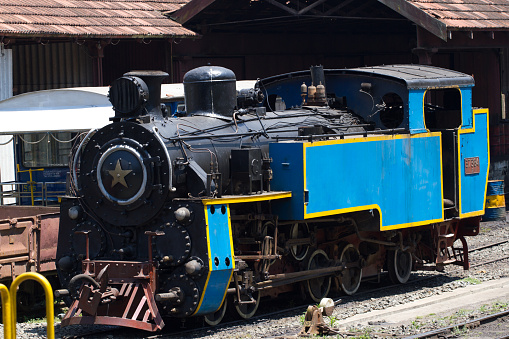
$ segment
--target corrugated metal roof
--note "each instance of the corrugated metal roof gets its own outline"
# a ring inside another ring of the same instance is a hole
[[[446,24],[448,30],[467,29],[505,29],[509,28],[509,0],[405,0],[409,3],[431,16]]]
[[[482,30],[487,31],[505,31],[509,30],[509,0],[377,0],[380,2],[445,41],[447,41],[448,32],[461,30],[466,31]]]
[[[175,12],[191,0],[34,0],[0,0],[0,35],[49,37],[54,36],[68,36],[81,38],[104,37],[116,38],[127,37],[134,37],[138,38],[147,37],[190,37],[198,35],[180,24],[166,17],[162,13]]]

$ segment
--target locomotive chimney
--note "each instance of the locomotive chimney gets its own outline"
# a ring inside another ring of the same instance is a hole
[[[237,102],[236,81],[235,74],[230,70],[226,68],[214,66],[202,66],[185,73],[183,81],[184,89],[186,110],[188,115],[199,114],[216,114],[228,117],[232,117]]]
[[[310,69],[311,76],[312,82],[316,87],[320,84],[324,86],[325,88],[325,76],[323,68],[324,67],[320,65],[318,66],[311,66]]]
[[[310,69],[311,77],[312,81],[312,85],[316,86],[316,93],[314,97],[309,96],[308,100],[308,104],[322,106],[327,104],[326,92],[325,83],[325,76],[323,66],[311,66]]]
[[[161,110],[161,86],[163,79],[169,75],[165,72],[159,71],[152,71],[145,70],[141,71],[133,71],[126,73],[120,78],[114,81],[111,86],[109,93],[109,98],[115,110],[115,118],[129,118],[148,114],[155,117],[161,118],[167,114]]]

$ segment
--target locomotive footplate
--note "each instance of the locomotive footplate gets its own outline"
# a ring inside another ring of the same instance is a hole
[[[106,325],[127,326],[148,331],[155,331],[163,328],[164,324],[154,298],[154,283],[155,271],[153,265],[147,262],[107,261],[97,261],[83,260],[83,274],[76,276],[79,281],[81,277],[83,282],[92,282],[91,286],[84,284],[81,288],[78,298],[74,301],[61,322],[62,326],[77,324],[99,324]]]

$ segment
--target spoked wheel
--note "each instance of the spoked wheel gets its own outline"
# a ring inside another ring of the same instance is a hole
[[[258,308],[260,301],[260,291],[256,291],[252,293],[251,292],[251,296],[244,294],[241,295],[241,301],[251,301],[251,303],[241,303],[235,302],[235,310],[236,315],[243,319],[248,319],[252,317],[256,312]]]
[[[297,223],[291,226],[290,233],[290,239],[296,239],[309,237],[309,229],[307,223]],[[291,246],[290,251],[292,255],[296,260],[300,261],[305,258],[307,254],[309,249],[309,244],[299,245]]]
[[[220,308],[215,312],[204,316],[204,322],[210,326],[214,326],[220,323],[224,317],[226,312],[227,306],[227,299],[229,298],[225,298]]]
[[[307,291],[311,299],[316,302],[320,302],[324,298],[326,297],[329,292],[331,284],[331,276],[324,276],[313,279],[307,280],[306,283]],[[310,270],[322,268],[325,268],[329,266],[329,260],[327,254],[322,250],[315,250],[311,255],[306,269]]]
[[[348,244],[342,249],[340,257],[340,261],[346,263],[344,264],[348,267],[342,271],[340,276],[339,281],[341,288],[345,294],[349,295],[353,295],[357,291],[360,286],[361,278],[362,274],[362,270],[359,266],[354,264],[359,264],[360,254],[357,248],[352,244]]]
[[[412,256],[410,252],[406,252],[399,249],[394,250],[387,251],[387,268],[391,282],[395,283],[403,284],[407,282],[411,274],[412,266]]]

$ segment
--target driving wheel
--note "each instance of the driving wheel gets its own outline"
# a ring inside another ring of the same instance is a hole
[[[341,288],[345,294],[349,295],[353,295],[357,291],[360,286],[361,278],[362,274],[362,270],[359,264],[360,260],[360,254],[357,248],[352,244],[348,244],[342,249],[340,257],[340,261],[344,263],[346,267],[340,274],[339,281]]]
[[[331,275],[328,276],[324,276],[312,279],[306,281],[306,285],[308,294],[313,301],[319,302],[326,297],[329,292],[331,284]],[[322,250],[317,250],[312,253],[309,259],[307,267],[308,271],[316,269],[325,268],[329,266],[329,259],[326,253]]]
[[[220,323],[224,317],[226,312],[227,304],[227,298],[225,298],[222,305],[221,306],[218,310],[212,313],[205,315],[204,318],[205,323],[209,325],[210,326],[214,326]]]
[[[249,294],[241,294],[241,299],[242,303],[236,302],[234,304],[236,313],[240,318],[244,319],[248,319],[252,317],[256,312],[258,308],[260,301],[260,291],[256,291]],[[235,295],[235,301],[237,298]]]
[[[387,267],[389,275],[391,282],[395,283],[403,284],[407,282],[411,274],[412,266],[412,256],[410,252],[406,252],[399,249],[387,251]]]

